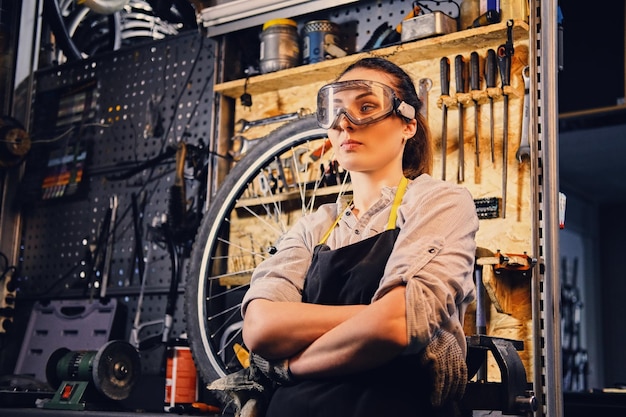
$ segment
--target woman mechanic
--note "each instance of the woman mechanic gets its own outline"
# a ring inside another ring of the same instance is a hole
[[[320,126],[327,129],[338,164],[349,172],[354,194],[348,200],[321,206],[316,212],[300,220],[279,242],[277,252],[257,267],[242,304],[244,342],[251,351],[252,366],[277,383],[267,409],[267,417],[290,416],[361,416],[428,416],[449,415],[449,405],[462,396],[467,378],[465,359],[466,347],[462,324],[464,312],[474,296],[473,269],[478,221],[472,196],[464,187],[431,178],[432,144],[425,121],[419,112],[421,104],[410,76],[387,59],[364,58],[350,65],[336,81],[319,89],[317,117]]]

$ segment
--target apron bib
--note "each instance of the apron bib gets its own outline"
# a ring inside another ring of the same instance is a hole
[[[431,382],[419,363],[418,355],[399,356],[384,366],[368,371],[335,379],[315,380],[306,380],[291,386],[280,386],[271,398],[266,417],[389,417],[431,416],[429,396]],[[307,273],[303,290],[303,302],[331,305],[369,304],[380,283],[388,259],[392,251],[400,229],[395,227],[396,214],[408,181],[404,178],[397,190],[387,228],[384,232],[351,245],[332,250],[324,243],[338,222],[338,218],[319,244],[315,247],[311,265]]]

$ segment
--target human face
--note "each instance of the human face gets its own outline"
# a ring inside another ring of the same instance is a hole
[[[348,112],[352,113],[354,111],[348,110],[340,113],[337,119],[328,130],[328,136],[332,143],[337,160],[343,168],[352,172],[363,172],[367,173],[380,172],[384,175],[391,170],[395,175],[402,172],[402,155],[406,140],[414,136],[417,124],[415,119],[408,122],[393,112],[384,117],[373,118],[367,119],[367,115],[361,115],[359,120],[366,120],[367,123],[354,123],[355,115],[347,116]],[[391,87],[395,84],[393,78],[385,72],[371,69],[356,68],[343,75],[338,81],[342,82],[355,81],[371,81],[373,86],[380,84]],[[337,108],[350,107],[337,102]],[[346,92],[351,93],[353,89]]]

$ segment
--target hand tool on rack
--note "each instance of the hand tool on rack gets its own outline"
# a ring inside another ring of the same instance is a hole
[[[241,119],[236,122],[236,126],[239,133],[243,133],[251,128],[265,125],[288,121],[295,120],[300,118],[309,113],[307,110],[302,108],[296,112],[288,113],[270,117],[260,119],[251,121],[245,119]]]
[[[131,260],[131,266],[129,275],[124,284],[125,286],[129,286],[133,284],[133,278],[136,270],[140,278],[144,275],[145,263],[143,247],[143,229],[142,225],[144,212],[146,203],[146,191],[142,190],[139,195],[133,192],[131,195],[131,204],[134,242],[133,253]]]
[[[107,243],[101,281],[100,292],[100,298],[105,298],[107,290],[113,252],[115,230],[116,218],[118,207],[118,195],[113,195],[110,199],[110,207],[111,215],[108,228],[107,239]]]
[[[428,118],[428,94],[433,84],[431,78],[421,78],[418,82],[418,97],[421,101],[422,105],[420,109],[420,112],[426,121]]]
[[[476,92],[480,90],[480,60],[478,53],[474,51],[470,56],[470,70],[469,77],[470,89],[472,92]],[[474,123],[475,145],[476,166],[480,167],[480,153],[479,146],[480,138],[479,129],[480,109],[478,100],[474,97]]]
[[[527,66],[522,69],[522,77],[524,81],[524,89],[523,110],[520,145],[516,153],[516,157],[520,163],[525,159],[530,158],[530,151],[529,138],[528,136],[530,116],[529,111],[529,92],[530,86],[529,67]]]
[[[508,116],[509,96],[507,89],[510,85],[510,80],[511,58],[514,52],[512,38],[512,27],[513,23],[511,19],[507,23],[508,30],[507,39],[505,44],[498,47],[497,55],[498,57],[498,65],[502,84],[503,104],[504,113],[503,114],[503,137],[502,150],[503,154],[502,183],[502,218],[506,217],[507,176],[508,146]]]
[[[441,145],[442,151],[442,180],[446,180],[446,167],[447,145],[447,105],[444,100],[449,97],[450,67],[449,59],[446,56],[440,59],[440,76],[441,88],[442,108],[442,113],[443,117],[442,122],[442,141]]]
[[[459,118],[458,123],[458,182],[461,183],[464,181],[464,107],[463,103],[460,99],[458,102],[458,114]],[[465,87],[465,83],[466,79],[465,74],[465,62],[462,55],[457,55],[455,58],[455,76],[457,97],[466,92]]]
[[[90,278],[88,285],[90,289],[89,298],[92,302],[95,295],[96,289],[100,284],[99,280],[101,276],[103,268],[107,243],[108,239],[109,229],[111,222],[112,209],[108,207],[104,214],[104,216],[100,225],[99,231],[94,243],[89,245],[90,249],[89,257]]]
[[[164,320],[162,319],[154,320],[141,323],[141,315],[143,311],[143,303],[145,294],[147,277],[153,257],[153,251],[157,248],[157,244],[148,235],[148,248],[145,255],[143,272],[140,276],[140,288],[135,311],[135,315],[132,328],[131,327],[129,338],[129,343],[139,350],[144,350],[147,346],[152,347],[159,341],[154,337],[152,337],[148,340],[140,340],[140,333],[144,328],[157,325],[162,326]],[[153,218],[151,228],[149,224],[149,230],[156,230],[159,221],[157,217]]]
[[[490,110],[490,143],[491,159],[492,163],[495,163],[494,125],[494,100],[493,95],[488,93],[490,90],[496,88],[496,53],[493,49],[489,49],[487,52],[485,67],[485,76],[486,86],[489,98]]]
[[[253,146],[254,139],[250,139],[240,134],[236,134],[230,139],[232,143],[231,148],[227,153],[232,157],[234,161],[239,161],[249,150],[251,146]]]

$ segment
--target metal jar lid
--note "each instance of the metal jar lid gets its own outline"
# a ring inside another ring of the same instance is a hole
[[[331,21],[327,20],[314,20],[308,22],[304,25],[303,29],[305,33],[310,32],[334,32],[338,31],[339,26],[335,23]]]

